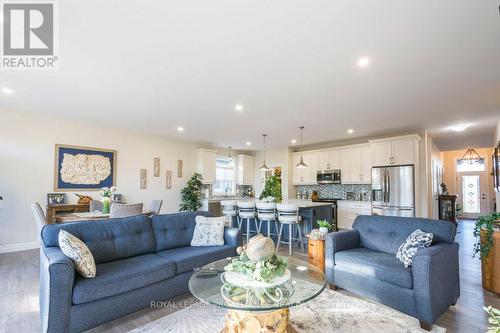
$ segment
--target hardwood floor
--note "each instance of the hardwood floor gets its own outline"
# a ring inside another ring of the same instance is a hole
[[[11,332],[15,333],[32,332],[37,332],[41,330],[38,307],[39,265],[38,250],[25,251],[0,255],[0,332]],[[446,328],[448,333],[466,333],[485,332],[488,325],[487,316],[481,307],[491,305],[500,309],[500,299],[491,293],[483,290],[481,286],[480,260],[472,258],[472,251],[474,240],[472,235],[473,221],[460,221],[457,240],[460,244],[460,266],[461,296],[456,306],[449,309],[439,320],[437,324]],[[143,325],[187,306],[197,301],[192,295],[186,294],[173,299],[169,307],[160,309],[144,309],[88,331],[93,333],[108,332],[124,332]],[[306,260],[308,255],[295,249],[294,256],[300,259]],[[280,254],[286,254],[286,249],[281,249]],[[342,293],[351,294],[340,289]]]

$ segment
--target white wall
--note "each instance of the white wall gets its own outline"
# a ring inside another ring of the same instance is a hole
[[[53,192],[54,184],[54,164],[55,144],[64,144],[117,150],[116,184],[120,192],[128,203],[143,202],[147,208],[152,199],[160,199],[164,200],[162,212],[177,212],[180,201],[180,190],[195,169],[195,144],[165,139],[161,137],[119,129],[112,129],[105,125],[78,122],[28,113],[0,111],[0,194],[4,199],[0,204],[0,253],[12,250],[17,250],[37,246],[37,227],[30,210],[30,203],[39,202],[45,208],[47,192]],[[139,171],[142,167],[148,169],[148,188],[144,190],[139,189]],[[161,177],[153,177],[153,157],[160,157]],[[173,171],[172,189],[165,189],[165,172],[168,169]],[[177,159],[183,160],[183,178],[177,178]],[[69,202],[76,202],[77,198],[72,192],[67,192]],[[99,192],[84,192],[94,198],[99,198]]]
[[[428,217],[436,219],[438,218],[438,202],[435,191],[436,191],[433,187],[434,172],[433,167],[433,160],[435,162],[441,171],[443,167],[443,153],[439,149],[432,138],[429,136],[427,136],[428,141],[427,146],[427,172],[427,183],[428,213]]]
[[[494,143],[494,146],[495,148],[500,140],[500,119],[497,124],[496,135],[496,139]],[[496,211],[499,212],[500,212],[500,192],[496,192]]]

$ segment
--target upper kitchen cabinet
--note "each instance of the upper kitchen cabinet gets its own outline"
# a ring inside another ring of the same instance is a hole
[[[318,158],[318,170],[331,170],[340,169],[340,151],[337,149],[333,150],[331,150],[321,151],[317,152]]]
[[[237,185],[254,185],[254,157],[247,155],[237,155]]]
[[[347,184],[371,184],[372,151],[371,145],[363,145],[361,146],[353,146],[340,149],[340,166],[342,179],[342,183]]]
[[[203,149],[197,149],[197,172],[201,174],[203,178],[202,183],[205,184],[212,184],[215,182],[216,168],[216,157],[217,151],[213,150]]]
[[[370,141],[373,148],[373,165],[376,166],[399,165],[415,164],[418,159],[418,145],[421,138],[417,135],[411,135],[405,136]]]
[[[305,168],[297,168],[296,165],[300,162],[301,153],[297,152],[292,155],[293,181],[293,185],[308,185],[317,183],[317,178],[316,178],[319,165],[319,156],[317,152],[303,152],[302,154],[304,163],[309,167]]]

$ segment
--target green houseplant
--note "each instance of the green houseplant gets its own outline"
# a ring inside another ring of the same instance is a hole
[[[473,230],[474,236],[478,239],[474,245],[474,251],[473,256],[480,255],[481,260],[488,256],[493,245],[493,235],[496,229],[500,227],[499,223],[500,217],[500,213],[490,213],[492,214],[481,216],[479,217],[475,224],[474,231]],[[481,231],[483,231],[483,235],[481,235]]]
[[[273,175],[266,180],[264,188],[259,198],[261,201],[265,198],[270,197],[274,198],[275,203],[276,202],[281,202],[282,200],[282,189],[280,180],[275,176]]]
[[[198,173],[194,173],[192,177],[188,181],[185,187],[181,190],[182,200],[180,207],[180,211],[195,211],[202,206],[200,201],[202,196],[202,175]]]
[[[500,333],[500,310],[497,309],[490,306],[482,308],[489,314],[489,318],[488,321],[492,326],[489,327],[487,333]]]
[[[317,223],[320,228],[319,227],[319,231],[325,234],[328,233],[329,229],[330,231],[332,227],[330,223],[326,220],[317,220]]]

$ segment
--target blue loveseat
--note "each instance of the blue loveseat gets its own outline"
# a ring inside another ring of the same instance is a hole
[[[126,218],[47,225],[41,230],[40,271],[40,309],[43,332],[79,332],[96,326],[148,306],[154,301],[164,300],[188,292],[188,282],[194,267],[199,267],[213,261],[236,255],[236,247],[241,246],[241,235],[238,229],[226,227],[224,237],[226,245],[209,247],[190,247],[195,224],[195,216],[199,215],[210,216],[205,212],[159,215],[151,218],[140,216]],[[58,233],[62,228],[85,242],[93,254],[97,268],[96,278],[84,279],[76,273],[72,262],[62,252],[58,246]]]
[[[378,216],[357,216],[352,229],[328,234],[326,240],[326,255],[325,266],[327,279],[333,289],[339,287],[386,305],[419,319],[422,328],[430,330],[433,324],[450,306],[455,304],[460,295],[459,274],[458,244],[454,241],[456,232],[455,225],[449,222],[426,219]],[[434,234],[432,246],[418,251],[411,267],[405,268],[395,255],[399,247],[416,228]]]

